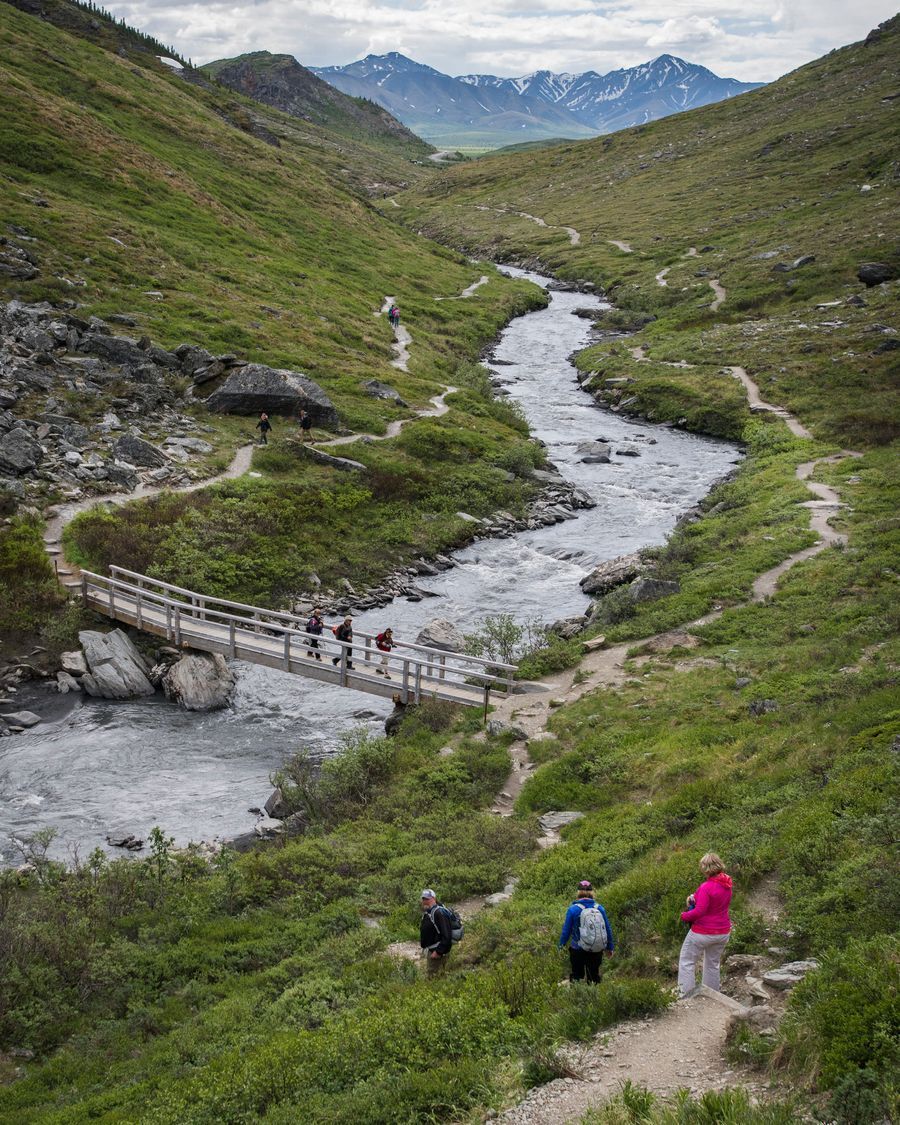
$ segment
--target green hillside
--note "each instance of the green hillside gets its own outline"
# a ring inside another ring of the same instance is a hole
[[[898,665],[897,279],[866,289],[855,275],[862,260],[897,268],[896,20],[866,46],[849,47],[748,96],[594,142],[483,160],[444,171],[400,199],[400,216],[461,249],[533,262],[611,288],[619,307],[601,320],[612,333],[579,358],[590,389],[619,407],[624,377],[632,411],[744,439],[746,459],[648,561],[678,591],[638,606],[616,591],[597,602],[596,618],[622,665],[583,664],[547,710],[551,738],[529,741],[530,770],[508,818],[490,811],[511,776],[513,729],[487,735],[476,716],[423,705],[387,740],[356,732],[316,776],[301,756],[279,778],[306,831],[246,855],[175,852],[161,831],[143,860],[82,857],[66,872],[33,840],[26,871],[0,873],[0,1122],[172,1125],[409,1125],[487,1121],[534,1089],[575,1073],[572,1052],[629,1017],[653,1018],[668,1008],[683,928],[678,918],[704,852],[720,852],[736,882],[725,984],[741,984],[746,966],[812,958],[820,964],[791,992],[777,1029],[738,1028],[729,1037],[726,1088],[662,1105],[634,1088],[584,1118],[588,1125],[881,1125],[898,1117]],[[273,148],[229,125],[213,107],[218,96],[156,75],[138,79],[116,59],[14,12],[3,24],[4,126],[18,162],[1,182],[16,225],[36,237],[42,275],[21,287],[31,296],[71,294],[56,272],[84,279],[78,295],[99,311],[134,309],[167,344],[186,338],[300,366],[319,377],[353,424],[383,425],[390,411],[357,396],[362,372],[388,377],[417,405],[452,373],[463,387],[446,418],[406,429],[407,441],[351,450],[370,464],[371,490],[309,474],[271,448],[254,462],[265,477],[220,489],[204,500],[171,497],[124,520],[102,517],[79,545],[149,551],[179,526],[190,549],[176,562],[191,574],[208,531],[234,547],[214,582],[279,583],[283,559],[259,554],[268,528],[282,537],[315,488],[328,520],[360,524],[380,548],[433,547],[454,534],[453,504],[521,503],[529,484],[500,471],[528,451],[515,416],[489,400],[469,367],[457,365],[530,291],[493,280],[485,302],[432,302],[435,286],[457,293],[479,268],[386,221],[299,144]],[[592,879],[614,922],[618,947],[599,988],[560,987],[559,925],[578,879]],[[448,903],[498,891],[517,876],[511,898],[475,914],[444,972],[430,979],[390,946],[416,940],[419,890],[435,884]],[[840,494],[830,525],[848,537],[787,569],[771,594],[750,600],[755,579],[816,540],[799,468],[814,461],[809,479]],[[407,378],[388,367],[387,338],[371,315],[385,291],[397,293],[420,347]],[[750,415],[742,389],[722,365],[747,367],[770,402],[789,406],[814,437],[797,437],[777,414]],[[538,846],[540,812],[568,809],[583,813],[548,851]],[[617,1065],[591,1086],[598,1099],[619,1084]],[[347,552],[351,574],[365,563],[359,540]],[[271,524],[253,523],[254,499],[273,514]],[[560,226],[546,229],[508,212],[519,210]],[[711,279],[726,290],[715,312]]]

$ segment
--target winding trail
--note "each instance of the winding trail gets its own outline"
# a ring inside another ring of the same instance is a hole
[[[709,307],[714,312],[718,310],[725,301],[727,297],[726,291],[717,278],[713,278],[708,281],[709,287],[713,290],[714,298]]]
[[[610,239],[606,240],[612,245],[624,253],[634,253],[633,249],[629,243],[625,241]]]
[[[409,347],[413,339],[404,325],[400,324],[393,328],[394,342],[392,346],[396,357],[391,361],[391,366],[404,371],[408,371]],[[387,296],[379,312],[374,315],[379,317],[387,313],[395,302],[395,297]]]
[[[666,277],[672,267],[665,267],[655,275],[655,280],[660,287],[667,287],[668,283]]]
[[[562,230],[566,232],[573,247],[581,244],[581,234],[575,228],[563,225],[548,224],[544,219],[526,212],[504,208],[499,208],[476,204],[475,209],[482,211],[492,211],[498,214],[513,215],[532,222],[543,228]]]
[[[451,296],[438,296],[433,299],[436,301],[461,300],[471,298],[480,287],[488,283],[490,279],[488,275],[482,275],[479,279],[464,289],[460,294]]]
[[[355,433],[319,442],[312,443],[318,448],[328,448],[350,444],[359,441],[383,441],[397,436],[405,426],[422,418],[443,416],[449,409],[445,401],[446,397],[459,389],[455,386],[445,385],[444,391],[430,399],[431,408],[424,408],[415,412],[411,418],[390,421],[384,434]]]
[[[696,995],[675,1005],[656,1018],[626,1021],[585,1045],[567,1044],[562,1053],[572,1075],[532,1089],[520,1103],[508,1109],[499,1119],[509,1125],[566,1125],[614,1096],[627,1080],[666,1096],[685,1086],[697,1094],[740,1084],[762,1100],[766,1088],[752,1075],[736,1074],[723,1057],[729,1015],[744,1006],[726,996],[701,988]],[[495,716],[520,727],[530,739],[543,732],[553,711],[599,689],[622,686],[627,677],[625,667],[629,651],[640,645],[657,654],[694,644],[690,631],[717,619],[726,610],[718,608],[678,629],[596,650],[584,656],[578,667],[542,679],[543,694],[515,695],[498,701]],[[830,517],[843,506],[835,489],[809,479],[817,466],[863,455],[846,450],[799,464],[795,477],[805,482],[814,499],[803,503],[810,512],[810,527],[819,537],[814,545],[796,552],[756,578],[747,604],[761,604],[776,593],[779,579],[793,567],[831,546],[847,543],[847,536],[830,526]],[[508,816],[532,767],[524,739],[511,744],[512,770],[492,811]],[[811,439],[809,431],[788,411],[763,401],[757,386],[742,367],[728,369],[745,387],[751,408],[773,412],[800,438]],[[510,897],[515,885],[510,883],[498,895],[473,898],[465,904],[470,913]],[[557,843],[559,834],[547,833],[537,843],[543,847]],[[631,350],[637,360],[645,359],[642,347]]]

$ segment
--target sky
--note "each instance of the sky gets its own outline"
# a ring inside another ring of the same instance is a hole
[[[451,75],[479,73],[516,77],[540,69],[574,72],[593,70],[603,73],[670,53],[704,65],[720,75],[748,81],[769,81],[844,44],[861,39],[876,25],[896,13],[896,0],[692,0],[401,0],[105,0],[110,11],[174,48],[197,64],[256,50],[293,54],[305,66],[343,65],[368,55],[396,51]]]

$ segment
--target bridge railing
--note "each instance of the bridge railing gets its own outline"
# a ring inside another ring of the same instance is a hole
[[[82,571],[82,591],[85,602],[113,617],[166,637],[178,646],[186,645],[220,652],[231,657],[278,665],[288,671],[314,675],[316,666],[329,661],[335,666],[340,684],[353,687],[353,679],[373,681],[378,676],[397,682],[398,692],[404,702],[434,695],[445,698],[501,688],[512,692],[516,666],[406,642],[397,642],[390,654],[376,648],[374,634],[354,630],[352,643],[337,640],[328,628],[321,636],[306,632],[306,620],[296,615],[205,595],[119,567],[111,567],[110,577]]]

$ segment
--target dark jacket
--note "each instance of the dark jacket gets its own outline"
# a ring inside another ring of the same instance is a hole
[[[324,624],[321,618],[313,614],[309,619],[306,625],[306,632],[317,636],[322,634],[324,626]]]
[[[353,638],[352,625],[342,623],[334,628],[333,633],[337,640],[349,643]]]
[[[437,903],[430,911],[423,912],[420,927],[420,944],[423,949],[434,950],[442,955],[448,954],[452,946],[452,941],[450,915],[447,910],[441,903]]]
[[[268,419],[262,419],[257,423],[255,428],[260,429],[264,433],[272,430],[272,427]]]

